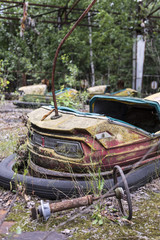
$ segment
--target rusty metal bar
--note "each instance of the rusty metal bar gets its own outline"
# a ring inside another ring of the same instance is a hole
[[[150,16],[147,18],[156,19],[160,19],[160,16]]]
[[[61,202],[57,202],[49,204],[50,205],[51,213],[53,213],[61,211],[84,206],[88,206],[92,204],[93,204],[93,202],[98,200],[102,197],[100,196],[95,197],[92,195],[87,195],[82,197],[81,197],[68,200],[65,200]],[[109,194],[105,198],[112,197],[116,196],[115,192],[113,192]]]
[[[42,199],[41,201],[41,205],[37,207],[39,208],[34,207],[31,209],[31,213],[32,219],[37,219],[39,214],[41,218],[42,216],[44,220],[48,220],[49,216],[50,218],[51,213],[54,213],[62,211],[67,210],[74,208],[77,208],[85,206],[89,206],[93,204],[93,202],[98,200],[102,197],[100,196],[95,197],[92,195],[87,195],[82,197],[66,200],[60,202],[50,203],[44,203]],[[111,192],[113,193],[109,193],[106,197],[112,197],[116,196],[116,192]],[[117,188],[117,192],[122,192],[124,191],[120,189],[122,188]],[[124,194],[119,194],[121,198],[121,196]]]
[[[42,20],[44,21],[38,21],[39,24],[40,22],[43,23],[50,23],[57,24],[60,22],[56,21]],[[97,26],[93,25],[85,24],[78,24],[79,26],[92,27],[98,27],[98,24]],[[73,23],[73,21],[69,21],[71,22],[61,22],[62,25],[67,24],[65,25],[69,25]],[[75,19],[75,21],[76,21],[76,20]]]
[[[20,21],[20,18],[12,17],[4,17],[0,16],[0,19],[9,20]],[[58,24],[58,22],[56,21],[50,21],[45,20],[41,21],[38,21],[38,23],[47,23]],[[79,26],[90,27],[94,27],[94,28],[99,26],[84,24],[79,24]],[[65,25],[63,24],[69,25],[73,22],[63,22],[60,24]]]
[[[66,7],[62,6],[52,5],[47,4],[43,4],[31,3],[29,1],[29,5],[31,6],[46,7],[51,8],[55,8],[62,9]],[[0,2],[2,3],[13,4],[11,3],[15,4],[18,4],[23,5],[23,2],[12,1],[2,0]],[[83,11],[84,11],[84,9],[77,8],[74,10]],[[70,9],[68,6],[67,9]]]
[[[66,16],[70,15],[69,14],[75,7],[80,1],[81,0],[77,0],[72,6],[67,13]]]
[[[63,10],[64,7],[54,5],[44,4],[30,3],[28,4],[31,6],[38,6],[42,7],[57,8],[62,8]],[[2,3],[6,3],[9,4],[13,3],[22,5],[22,7],[24,3],[23,2],[11,1],[1,0]]]
[[[145,8],[147,8],[150,4],[154,2],[154,0],[152,0],[148,2],[144,7]]]
[[[0,19],[15,20],[18,21],[20,20],[20,18],[12,17],[4,17],[0,16]]]
[[[50,203],[44,203],[42,199],[41,201],[41,205],[38,208],[34,207],[31,210],[31,215],[33,219],[37,219],[39,213],[40,217],[43,217],[44,220],[48,220],[52,212],[53,213],[71,209],[73,208],[77,208],[85,206],[89,206],[93,204],[94,201],[96,201],[100,200],[103,195],[101,196],[100,196],[87,195],[82,197],[66,200],[60,202]],[[115,197],[118,199],[122,199],[124,196],[124,192],[122,188],[120,186],[113,191],[107,194],[105,194],[105,198],[111,197]]]
[[[54,10],[44,13],[33,16],[30,17],[34,18],[41,17],[47,15],[51,13],[54,13],[58,11],[59,10]]]
[[[50,205],[51,213],[53,213],[65,210],[72,209],[72,208],[76,208],[84,206],[88,206],[92,204],[93,202],[93,197],[92,195],[88,195],[83,197],[82,197],[69,200],[61,201],[63,202],[51,203]]]
[[[68,7],[68,2],[69,4],[70,0],[68,0],[62,11],[60,15],[61,18],[66,11]]]
[[[88,195],[81,197],[68,200],[65,200],[61,202],[52,203],[48,203],[44,204],[42,199],[41,204],[38,208],[34,207],[31,210],[31,214],[33,219],[37,219],[39,214],[44,220],[48,220],[52,212],[53,213],[79,207],[92,205],[94,201],[98,201],[102,199],[115,196],[120,204],[122,214],[127,217],[128,220],[131,220],[132,216],[132,205],[129,188],[128,185],[126,178],[120,166],[116,165],[113,170],[113,173],[114,185],[108,192],[103,195],[96,196],[92,195]],[[121,201],[122,198],[123,200],[125,195],[127,200],[129,214],[127,216],[124,210],[123,205]],[[124,192],[123,188],[118,185],[122,183],[123,185],[124,183],[125,194]],[[119,174],[121,178],[121,180],[119,183],[117,176]]]
[[[58,55],[61,48],[64,43],[71,34],[76,27],[79,23],[85,16],[89,11],[94,4],[95,4],[96,0],[93,0],[92,2],[83,13],[76,22],[69,32],[68,32],[59,45],[56,51],[53,63],[52,76],[52,89],[53,99],[55,110],[55,116],[58,116],[58,111],[56,98],[55,93],[54,79],[55,73],[56,64]]]

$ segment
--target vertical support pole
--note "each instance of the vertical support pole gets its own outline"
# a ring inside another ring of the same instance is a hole
[[[133,50],[133,73],[132,88],[136,90],[141,93],[143,80],[143,70],[145,54],[145,44],[146,42],[143,36],[144,35],[136,35],[135,33],[134,37]]]
[[[143,35],[137,35],[137,59],[136,76],[136,90],[141,93],[142,88],[143,76],[143,68],[144,64],[145,50],[145,41]]]
[[[136,89],[136,73],[137,59],[137,53],[136,55],[137,51],[137,38],[136,33],[134,33],[133,38],[133,60],[132,58],[133,62],[133,73],[132,77],[133,75],[132,82],[132,88],[135,89]]]
[[[91,79],[92,79],[91,83],[93,83],[90,85],[95,86],[95,72],[93,59],[93,55],[92,42],[92,33],[91,20],[91,16],[89,11],[88,13],[88,17],[89,31],[89,37],[90,51],[90,58],[91,72]]]
[[[61,13],[59,9],[58,14],[58,20],[57,18],[58,22],[58,30],[61,30],[61,23],[62,21],[61,17]]]

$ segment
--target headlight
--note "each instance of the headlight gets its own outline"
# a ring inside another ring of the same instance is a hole
[[[63,155],[69,157],[77,158],[81,158],[83,155],[82,147],[81,147],[80,143],[74,141],[70,141],[72,142],[58,140],[56,146],[54,148],[55,152],[61,155]]]
[[[81,158],[83,155],[83,150],[80,143],[76,141],[65,140],[57,139],[59,138],[54,138],[47,136],[42,135],[34,132],[35,133],[32,133],[30,138],[29,138],[33,144],[37,144],[41,146],[42,147],[54,149],[54,150],[57,154],[62,155],[67,157],[76,158]]]

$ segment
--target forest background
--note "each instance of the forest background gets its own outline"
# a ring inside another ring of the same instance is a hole
[[[159,82],[160,74],[160,20],[159,16],[160,4],[159,0],[152,1],[148,0],[141,1],[133,0],[98,0],[90,12],[74,31],[62,47],[57,61],[55,85],[56,90],[60,89],[64,83],[68,86],[80,89],[81,85],[81,80],[87,80],[89,86],[105,84],[111,85],[112,92],[117,90],[117,80],[124,80],[124,87],[132,87],[133,69],[133,44],[136,39],[136,34],[141,34],[146,40],[145,57],[143,81],[143,92],[149,92],[151,82],[155,80]],[[43,1],[37,0],[30,0],[27,5],[25,20],[24,19],[24,7],[23,3],[11,1],[0,1],[0,91],[5,90],[8,85],[8,91],[15,91],[19,86],[40,83],[42,79],[47,79],[51,82],[52,69],[54,56],[57,48],[62,39],[82,13],[91,2],[87,0],[80,1],[70,0],[47,0]],[[94,82],[93,75],[96,77]]]

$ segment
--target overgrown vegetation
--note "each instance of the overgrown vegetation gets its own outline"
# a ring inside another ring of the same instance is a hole
[[[138,200],[134,198],[134,203],[135,209],[133,222],[129,222],[122,218],[116,217],[116,213],[112,206],[105,206],[103,210],[99,213],[102,215],[99,219],[103,219],[103,225],[102,220],[98,222],[91,221],[91,214],[85,214],[68,223],[62,227],[58,228],[58,231],[68,232],[72,236],[68,239],[88,239],[92,240],[96,239],[110,239],[108,240],[117,239],[131,239],[135,240],[140,239],[150,239],[152,240],[159,239],[159,220],[158,215],[159,213],[158,206],[160,194],[151,191],[147,191],[143,190],[142,194],[148,198],[143,200],[142,198]],[[47,222],[42,221],[42,218],[37,221],[31,220],[30,215],[30,211],[28,208],[24,208],[24,202],[22,203],[18,202],[13,208],[10,214],[7,219],[9,221],[15,221],[15,225],[11,229],[11,231],[19,233],[23,231],[53,231],[54,228],[61,223],[66,221],[71,215],[75,214],[75,210],[52,214],[52,215]],[[38,204],[37,199],[35,202],[37,206]],[[94,217],[98,220],[98,215]],[[96,212],[93,213],[96,214]]]
[[[90,50],[93,49],[93,60],[95,69],[96,85],[101,84],[111,84],[113,91],[117,88],[117,81],[121,79],[125,82],[125,87],[131,87],[132,83],[132,48],[134,40],[133,37],[135,32],[143,35],[147,42],[144,75],[159,75],[160,44],[159,31],[158,9],[160,2],[145,0],[143,2],[130,0],[115,1],[109,0],[97,1],[92,10],[91,14],[92,38],[92,47],[89,42],[89,28],[86,26],[78,26],[65,43],[62,48],[57,62],[55,83],[56,89],[60,89],[65,80],[67,84],[80,88],[80,81],[86,79],[91,86],[92,73],[91,69]],[[44,21],[57,18],[57,10],[49,14],[43,15],[45,9],[41,8],[36,9],[28,4],[27,18],[35,21],[35,25],[30,25],[26,22],[24,34],[20,38],[20,25],[19,21],[3,20],[0,21],[0,28],[1,32],[0,39],[0,57],[7,65],[7,77],[2,79],[10,82],[8,90],[12,91],[25,83],[25,77],[27,80],[27,84],[39,83],[44,77],[51,81],[52,63],[56,49],[60,42],[68,31],[70,25],[58,25],[51,23],[44,23]],[[15,14],[20,18],[23,16],[23,7],[10,8],[10,17]],[[84,10],[91,1],[85,0],[78,3],[76,8]],[[69,19],[78,19],[82,11],[74,11],[69,13]],[[66,0],[55,0],[54,4],[58,6],[66,6]],[[5,16],[3,9],[9,5],[0,2],[1,14]],[[156,80],[153,78],[146,78],[144,84],[150,86],[151,80]],[[70,9],[75,1],[69,1],[67,7]],[[84,25],[88,25],[88,15],[82,23]],[[45,4],[53,4],[52,0],[48,0]],[[42,4],[41,0],[36,0],[33,2]],[[62,12],[62,17],[61,21],[64,22],[64,16]],[[70,75],[70,70],[75,73]]]
[[[6,71],[7,63],[4,62],[6,61],[0,60],[0,93],[4,92],[5,89],[7,89],[10,82],[7,80],[7,76]]]
[[[2,158],[6,157],[10,154],[11,154],[16,150],[17,146],[17,144],[18,134],[13,133],[11,132],[12,133],[7,133],[7,135],[5,131],[3,131],[1,132],[0,143],[0,158]],[[2,140],[3,138],[3,142]]]
[[[153,183],[155,192],[148,190],[148,191],[143,188],[137,195],[138,197],[132,195],[133,203],[133,222],[128,221],[119,215],[119,211],[117,210],[115,201],[110,198],[104,201],[92,208],[92,210],[87,214],[83,214],[83,208],[81,209],[82,215],[62,227],[58,228],[58,231],[68,232],[71,237],[70,239],[97,239],[121,239],[130,238],[135,240],[140,239],[159,239],[159,203],[158,205],[160,196],[159,192],[160,188]],[[16,202],[7,219],[7,221],[15,221],[15,223],[10,230],[19,234],[23,231],[53,231],[55,227],[69,219],[77,213],[77,210],[65,211],[53,214],[46,223],[42,219],[36,220],[32,220],[30,217],[30,207],[34,205],[39,206],[40,202],[38,198],[27,196],[27,202],[24,198],[25,187],[22,182],[21,187],[21,195],[19,195]],[[9,141],[5,141],[2,137],[4,143],[3,152],[6,148],[6,156],[17,149],[18,135],[15,131],[11,136],[7,134]],[[101,194],[104,184],[103,178],[101,177],[99,171],[99,176],[95,178],[93,175],[93,180],[97,181],[97,188],[94,193]],[[20,148],[19,149],[23,154],[26,149],[25,145],[19,144]],[[25,168],[24,180],[27,173],[27,166],[26,168]],[[21,155],[20,160],[24,157]],[[10,153],[8,151],[10,145]],[[16,181],[16,173],[14,177]],[[8,236],[10,236],[9,232]]]

